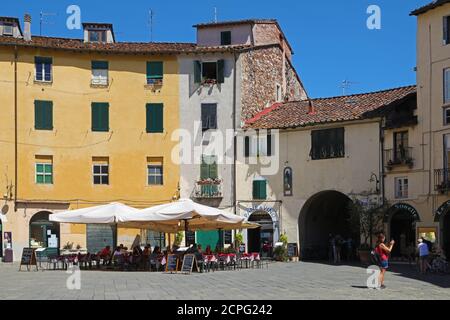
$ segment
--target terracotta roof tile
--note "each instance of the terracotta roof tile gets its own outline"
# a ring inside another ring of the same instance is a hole
[[[27,42],[23,39],[3,36],[0,36],[0,46],[10,46],[29,47],[44,48],[62,50],[96,52],[127,54],[167,54],[192,53],[226,52],[248,48],[250,46],[241,45],[208,47],[198,46],[193,43],[180,43],[148,42],[144,43],[136,42],[97,43],[86,43],[80,39],[32,36],[32,41]]]
[[[280,105],[276,105],[259,113],[252,118],[246,121],[245,128],[264,129],[274,129],[291,128],[308,126],[320,124],[356,120],[373,117],[376,111],[408,96],[416,93],[416,86],[407,86],[398,88],[375,92],[336,97],[312,99],[313,111],[311,113],[309,100],[290,102],[286,102]]]
[[[416,15],[416,16],[424,13],[435,8],[450,2],[450,0],[436,0],[432,2],[413,11],[412,11],[410,15]]]

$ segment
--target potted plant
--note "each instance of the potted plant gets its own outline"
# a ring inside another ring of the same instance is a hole
[[[182,241],[184,237],[183,233],[184,232],[181,231],[177,232],[175,236],[174,245],[178,247],[180,246]]]
[[[235,238],[235,247],[238,251],[240,246],[243,242],[243,234],[239,232],[240,233],[236,233]]]
[[[288,239],[286,234],[281,234],[279,239],[283,244],[280,246],[278,246],[275,248],[273,253],[275,260],[282,262],[286,262],[289,260],[288,255],[287,244],[288,246]]]
[[[370,241],[374,229],[378,228],[382,225],[384,214],[388,208],[388,204],[386,203],[380,206],[365,206],[360,200],[356,199],[350,204],[349,213],[349,223],[352,230],[355,234],[360,234],[361,238],[361,243],[357,250],[357,254],[360,260],[363,265],[370,265],[370,253],[372,249]]]

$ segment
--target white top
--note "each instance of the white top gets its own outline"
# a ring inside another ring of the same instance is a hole
[[[420,257],[429,255],[429,249],[427,244],[423,242],[421,243],[419,243],[418,247],[419,251],[419,255]]]

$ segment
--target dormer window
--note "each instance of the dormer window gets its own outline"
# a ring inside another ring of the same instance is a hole
[[[84,33],[84,42],[97,43],[115,43],[115,38],[113,30],[113,25],[108,23],[83,23]]]
[[[227,45],[231,45],[231,31],[224,31],[222,32],[221,33],[221,45],[223,46]]]
[[[2,34],[5,36],[13,36],[13,24],[11,23],[7,23],[3,24],[3,30]]]
[[[106,31],[107,30],[90,30],[88,31],[89,35],[89,42],[98,42],[105,43],[107,42]]]

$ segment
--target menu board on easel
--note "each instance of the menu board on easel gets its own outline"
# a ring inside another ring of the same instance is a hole
[[[198,271],[196,261],[195,255],[185,255],[183,261],[181,271],[183,273],[189,274],[192,273],[194,267],[196,271]]]
[[[287,249],[289,258],[298,257],[298,247],[296,243],[289,243]]]
[[[37,249],[29,248],[24,248],[22,254],[20,266],[19,271],[21,271],[22,266],[26,266],[28,271],[30,271],[31,266],[36,266],[36,270],[38,270],[36,255],[35,250]]]
[[[177,255],[171,254],[169,254],[167,258],[166,268],[166,272],[175,273],[177,272],[178,268],[178,259]]]

